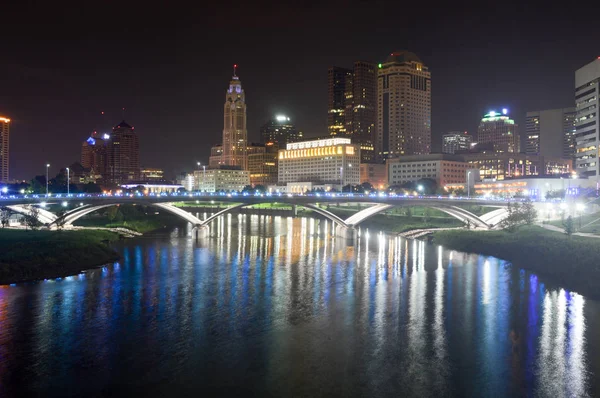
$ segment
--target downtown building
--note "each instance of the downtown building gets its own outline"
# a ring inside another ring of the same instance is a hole
[[[466,132],[450,132],[442,136],[442,152],[448,154],[454,154],[458,151],[468,151],[471,147],[472,141],[472,137]]]
[[[352,69],[343,68],[334,66],[329,68],[328,73],[328,127],[329,135],[334,137],[349,138],[356,144],[360,144],[361,152],[361,162],[369,163],[375,161],[374,147],[377,109],[377,70],[375,64],[358,60]]]
[[[600,126],[598,122],[598,113],[600,90],[599,91],[600,77],[600,57],[590,63],[575,71],[575,98],[576,106],[575,139],[576,150],[575,157],[575,170],[579,176],[591,177],[597,180],[600,176],[600,164],[598,160],[600,153]]]
[[[435,181],[438,187],[443,187],[449,184],[464,184],[466,181],[466,173],[470,167],[468,163],[464,161],[463,157],[449,154],[426,154],[424,155],[408,155],[397,158],[388,159],[386,163],[387,164],[388,182],[390,186],[400,186],[406,183],[415,182],[422,179],[430,179]]]
[[[250,183],[252,186],[261,185],[265,186],[277,184],[278,180],[278,145],[274,142],[268,142],[265,144],[257,144],[253,143],[249,145],[247,150],[248,156],[248,170],[250,179]]]
[[[557,158],[574,159],[575,155],[575,124],[576,112],[575,108],[565,108],[561,109],[556,109],[527,112],[526,117],[526,144],[525,153],[531,155],[539,155]]]
[[[139,181],[140,177],[140,162],[139,137],[132,126],[123,121],[113,128],[112,133],[107,140],[107,171],[108,181],[113,184],[118,185],[126,184],[133,181]]]
[[[279,185],[284,185],[287,192],[294,192],[303,193],[319,186],[326,186],[330,188],[340,189],[347,185],[358,185],[360,181],[360,145],[352,143],[349,138],[334,137],[286,144],[286,149],[280,149],[278,153],[278,179]]]
[[[82,166],[81,173],[75,173],[75,180],[83,181],[88,180],[94,182],[107,182],[108,176],[107,172],[108,158],[108,145],[110,141],[110,134],[101,134],[95,131],[82,143],[81,149],[80,164]]]
[[[236,69],[237,65],[234,65],[234,75],[233,75],[226,93],[226,98],[224,106],[224,122],[221,164],[227,166],[238,167],[242,170],[247,170],[247,145],[246,112],[245,93],[242,87],[241,82],[236,74]]]
[[[477,135],[477,140],[479,144],[492,144],[495,152],[520,153],[520,137],[518,127],[514,120],[509,117],[507,109],[502,109],[502,112],[492,111],[484,115],[479,124]]]
[[[4,117],[0,117],[0,183],[9,183],[9,147],[10,142],[9,138],[10,130],[10,125],[11,119]]]
[[[384,63],[379,64],[377,88],[377,128],[376,151],[378,157],[381,161],[406,155],[423,155],[431,152],[431,75],[428,69],[414,53],[406,51],[399,51],[391,54]]]
[[[284,115],[276,115],[261,127],[260,131],[261,135],[261,143],[265,144],[268,143],[275,143],[280,146],[284,146],[288,143],[302,141],[303,133],[297,130],[295,126],[291,123],[290,118]]]

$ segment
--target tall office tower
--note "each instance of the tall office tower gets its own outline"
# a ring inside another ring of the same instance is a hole
[[[379,64],[377,93],[378,99],[376,152],[380,160],[398,157],[403,155],[428,154],[431,150],[431,75],[428,69],[414,53],[406,51],[393,52],[384,63]]]
[[[520,153],[520,137],[517,124],[513,120],[508,117],[508,110],[503,108],[502,112],[491,111],[482,118],[479,125],[477,137],[478,144],[493,144],[494,152],[499,152]]]
[[[562,109],[557,109],[527,112],[526,117],[526,143],[525,154],[540,155],[557,158],[565,158],[572,159],[574,155],[573,131],[574,127],[575,108],[566,108]]]
[[[108,160],[107,147],[111,136],[107,134],[100,134],[96,131],[94,131],[87,140],[82,143],[80,164],[86,169],[89,169],[90,174],[101,180],[106,181],[107,177],[107,164]]]
[[[329,135],[334,136],[340,136],[345,137],[348,132],[349,127],[346,115],[351,108],[352,98],[352,79],[353,73],[351,69],[342,68],[333,66],[328,69],[328,127]]]
[[[599,92],[600,76],[600,56],[599,58],[584,66],[575,72],[575,94],[576,110],[575,135],[576,153],[575,158],[576,160],[574,168],[579,175],[598,178],[600,177],[600,164],[598,160],[600,141],[600,127],[598,123],[598,113],[600,90]]]
[[[350,137],[354,143],[359,144],[361,148],[361,163],[369,163],[375,161],[375,153],[374,149],[375,135],[375,127],[377,112],[377,70],[375,64],[362,61],[358,61],[354,63],[352,90],[352,100],[351,125],[352,127]]]
[[[464,132],[449,132],[448,134],[444,134],[442,138],[442,153],[453,154],[458,151],[467,151],[471,148],[472,138],[466,131]]]
[[[10,119],[4,117],[0,117],[0,182],[5,183],[9,183],[9,141],[10,123]]]
[[[139,152],[139,137],[135,132],[133,127],[123,121],[114,127],[108,143],[108,173],[110,182],[118,185],[139,180],[140,167]]]
[[[338,67],[330,67],[328,74],[328,128],[330,136],[339,136],[351,138],[352,142],[361,145],[361,162],[371,162],[375,160],[374,152],[375,126],[377,110],[376,101],[377,79],[377,72],[375,64],[362,61],[356,61],[352,70]]]
[[[226,93],[226,100],[224,106],[223,154],[221,164],[228,166],[239,166],[243,170],[247,170],[247,142],[246,113],[245,94],[238,76],[236,74],[237,65],[234,65],[234,73],[228,89]]]
[[[284,115],[276,115],[261,127],[261,140],[263,144],[271,142],[283,146],[288,143],[294,142],[302,140],[302,132],[297,131],[296,127],[291,123],[290,118]]]

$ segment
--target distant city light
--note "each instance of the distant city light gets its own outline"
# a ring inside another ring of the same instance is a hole
[[[503,108],[502,110],[502,114],[505,115],[509,112],[508,111],[507,108]]]
[[[62,204],[63,207],[67,207],[68,206],[68,202],[67,201],[63,201]]]
[[[1,191],[2,191],[2,193],[6,194],[8,192],[8,188],[6,187],[7,186],[3,187]]]
[[[490,111],[489,114],[490,117],[494,117],[496,116],[496,112],[494,111]]]
[[[94,145],[96,144],[96,140],[94,138],[90,137],[87,140],[88,145]]]
[[[277,115],[276,118],[276,120],[280,122],[289,121],[290,119],[290,118],[283,115]]]
[[[102,137],[105,141],[106,140],[110,139],[110,135],[106,133],[105,134],[104,133]]]
[[[382,68],[382,64],[380,62],[378,65],[379,68]],[[599,56],[599,58],[600,58],[600,57]]]

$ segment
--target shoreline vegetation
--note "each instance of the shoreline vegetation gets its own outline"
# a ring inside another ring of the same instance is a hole
[[[119,239],[119,234],[109,231],[95,230],[55,231],[43,230],[0,229],[0,285],[6,285],[21,282],[63,277],[80,273],[81,271],[98,267],[116,261],[121,257],[110,247],[110,243]]]

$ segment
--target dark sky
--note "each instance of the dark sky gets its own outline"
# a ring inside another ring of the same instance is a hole
[[[249,139],[257,142],[260,126],[274,113],[285,112],[308,137],[326,135],[327,69],[329,65],[350,66],[355,59],[381,62],[390,51],[406,49],[417,53],[432,73],[432,126],[434,150],[439,150],[441,132],[452,130],[475,132],[480,116],[489,109],[507,107],[521,125],[526,111],[573,106],[574,71],[600,55],[600,37],[596,10],[585,14],[579,6],[570,11],[566,4],[554,10],[549,2],[542,6],[514,5],[505,2],[439,6],[434,3],[357,1],[300,1],[293,3],[267,1],[200,2],[154,4],[105,1],[71,3],[22,1],[17,5],[3,5],[1,29],[2,56],[0,62],[0,114],[11,118],[11,177],[25,179],[43,173],[46,161],[53,165],[53,172],[79,159],[81,142],[95,129],[106,130],[122,120],[122,107],[126,108],[125,120],[136,128],[141,140],[142,166],[163,167],[170,175],[194,168],[197,160],[207,162],[210,146],[221,140],[224,96],[235,62],[246,93]]]

